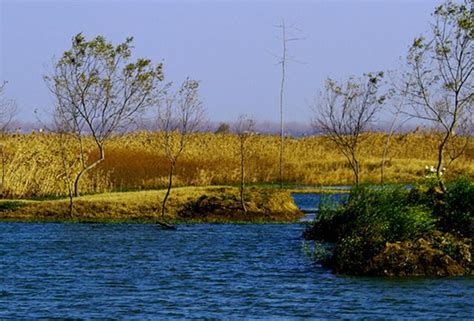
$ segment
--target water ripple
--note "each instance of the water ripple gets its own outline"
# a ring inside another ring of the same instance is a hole
[[[151,225],[53,224],[36,224],[0,223],[0,319],[68,318],[73,319],[115,319],[119,318],[146,319],[203,319],[316,319],[320,318],[421,319],[471,318],[474,313],[472,302],[474,295],[474,278],[433,279],[359,278],[332,275],[327,269],[316,266],[304,255],[299,236],[305,226],[299,224],[277,225],[183,225],[175,232],[162,231]]]

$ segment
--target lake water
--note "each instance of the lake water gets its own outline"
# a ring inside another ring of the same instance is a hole
[[[441,318],[468,319],[474,317],[474,277],[441,279],[419,278],[404,279],[392,278],[364,278],[332,275],[330,271],[315,264],[304,254],[301,236],[305,224],[235,225],[180,225],[178,231],[164,231],[152,225],[132,224],[38,224],[0,223],[0,319],[74,318],[149,319],[215,318],[220,319],[304,319],[327,318],[420,319]],[[304,197],[296,196],[298,203],[309,202],[310,194]]]

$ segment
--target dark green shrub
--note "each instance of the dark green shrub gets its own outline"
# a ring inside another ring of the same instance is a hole
[[[401,187],[378,189],[363,186],[354,189],[351,193],[347,203],[339,207],[329,206],[322,206],[317,219],[314,223],[305,233],[304,238],[336,243],[334,254],[330,262],[335,271],[340,273],[361,274],[366,274],[370,272],[368,268],[372,258],[380,253],[387,242],[411,240],[422,236],[434,230],[434,219],[428,206],[414,203],[410,198],[411,192]]]
[[[305,233],[305,238],[334,242],[353,234],[367,229],[376,230],[380,233],[381,238],[387,241],[404,240],[415,238],[433,230],[434,224],[429,208],[423,205],[413,205],[408,199],[409,191],[401,188],[389,188],[381,190],[365,187],[360,187],[353,190],[347,202],[344,206],[336,208],[332,207],[322,207],[314,224]]]
[[[474,236],[474,183],[470,182],[467,178],[461,178],[447,185],[447,186],[443,201],[438,203],[434,211],[435,215],[438,219],[438,228],[443,231],[452,233],[471,238]]]
[[[307,239],[329,242],[335,242],[349,233],[352,229],[355,222],[355,213],[349,213],[343,208],[332,208],[332,209],[321,207],[318,213],[318,218],[304,233],[304,237]]]
[[[469,272],[472,268],[471,250],[473,246],[474,222],[474,184],[467,179],[460,179],[447,185],[444,192],[436,185],[423,185],[411,190],[403,188],[387,188],[379,189],[362,186],[354,189],[346,203],[338,207],[330,206],[323,206],[316,221],[305,233],[305,238],[336,243],[333,255],[329,262],[336,272],[360,275],[364,274],[391,275],[458,275]],[[445,234],[435,230],[435,228],[455,235]],[[412,244],[417,244],[417,249],[411,249]]]
[[[0,212],[2,212],[10,210],[15,210],[25,206],[25,203],[17,201],[1,201],[0,204]]]
[[[351,235],[344,238],[337,243],[332,260],[330,261],[330,265],[334,270],[335,272],[356,275],[363,275],[368,273],[370,268],[369,263],[371,259],[383,250],[385,243],[381,236],[382,235],[375,230],[368,233]]]

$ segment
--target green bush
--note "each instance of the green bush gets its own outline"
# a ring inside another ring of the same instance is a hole
[[[353,189],[347,201],[339,206],[322,204],[316,221],[305,231],[304,238],[327,242],[334,242],[335,246],[332,257],[325,262],[337,272],[358,275],[376,274],[381,275],[459,275],[467,273],[473,269],[471,252],[473,247],[474,221],[474,184],[464,177],[448,184],[445,191],[440,190],[439,185],[425,184],[410,190],[401,187],[379,188],[363,186]]]
[[[380,189],[364,186],[353,189],[346,203],[336,207],[332,205],[328,206],[323,204],[320,208],[317,219],[314,223],[305,233],[304,238],[336,243],[335,249],[329,265],[333,267],[336,272],[360,275],[369,273],[369,262],[383,250],[386,243],[391,242],[413,240],[433,231],[435,226],[435,220],[431,213],[431,208],[425,204],[431,204],[426,200],[413,203],[413,193],[402,187],[393,187]]]
[[[434,229],[434,221],[428,207],[423,205],[413,205],[408,199],[409,191],[402,188],[388,188],[379,190],[367,187],[360,187],[353,190],[346,204],[337,208],[330,206],[324,206],[319,209],[317,221],[305,232],[305,238],[331,242],[336,242],[356,233],[360,234],[366,230],[376,231],[380,234],[380,238],[386,241],[404,240],[413,239]]]
[[[474,183],[469,181],[467,178],[461,178],[447,185],[444,195],[443,201],[438,203],[434,212],[438,220],[438,228],[443,231],[453,233],[465,237],[472,238],[474,235]]]
[[[385,243],[380,234],[375,230],[371,231],[365,231],[365,234],[356,234],[348,236],[339,241],[336,245],[333,256],[327,265],[333,268],[336,273],[342,273],[356,275],[364,275],[368,273],[370,265],[368,263],[371,259],[373,257],[382,251]]]
[[[1,212],[18,209],[26,205],[22,202],[16,201],[1,201],[0,204],[0,212]]]

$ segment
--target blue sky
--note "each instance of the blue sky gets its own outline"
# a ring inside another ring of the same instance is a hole
[[[19,120],[34,121],[34,109],[46,109],[54,102],[41,77],[51,69],[53,57],[58,57],[69,48],[72,36],[82,31],[88,39],[100,34],[115,43],[121,42],[128,36],[134,36],[135,56],[164,62],[166,80],[179,82],[188,76],[202,81],[201,94],[210,119],[216,121],[232,121],[244,112],[257,119],[275,122],[279,120],[278,106],[280,70],[272,53],[279,53],[281,44],[277,37],[279,30],[275,27],[283,17],[287,23],[296,25],[300,30],[296,35],[306,39],[290,43],[290,53],[301,63],[290,63],[288,67],[285,106],[285,116],[288,121],[307,122],[311,116],[309,105],[328,76],[339,80],[366,72],[393,69],[398,67],[414,37],[428,29],[431,12],[440,1],[377,0],[367,1],[349,0],[325,1],[129,1],[24,1],[0,0],[0,79],[9,81],[7,95],[15,99],[21,110]]]

